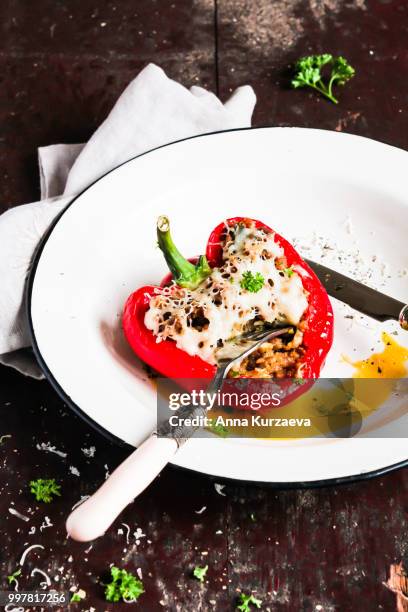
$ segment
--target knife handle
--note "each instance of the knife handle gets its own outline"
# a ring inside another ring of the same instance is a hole
[[[408,331],[408,305],[405,305],[402,309],[399,316],[399,323],[402,328],[403,329]]]

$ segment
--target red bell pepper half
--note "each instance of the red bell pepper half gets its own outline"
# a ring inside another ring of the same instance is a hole
[[[206,255],[188,262],[177,250],[171,238],[167,218],[161,217],[158,224],[158,238],[159,246],[163,252],[172,274],[166,276],[161,286],[167,285],[172,277],[179,286],[194,289],[211,273],[211,268],[221,265],[223,239],[229,226],[234,226],[238,223],[252,224],[274,234],[274,241],[283,248],[288,267],[294,266],[301,278],[304,289],[308,292],[309,305],[306,312],[307,328],[304,333],[303,342],[306,349],[301,361],[302,367],[302,379],[314,379],[318,377],[332,343],[333,335],[333,313],[327,293],[317,277],[289,242],[260,221],[239,217],[232,218],[223,222],[214,229],[209,238],[206,250]],[[192,356],[177,347],[175,341],[165,340],[157,343],[154,334],[144,326],[144,318],[152,296],[162,289],[154,286],[144,286],[132,293],[125,304],[122,321],[124,333],[134,352],[146,363],[164,376],[172,378],[212,378],[216,370],[215,366],[204,361],[198,356]],[[291,395],[291,399],[305,391],[310,385],[298,385],[298,391]]]

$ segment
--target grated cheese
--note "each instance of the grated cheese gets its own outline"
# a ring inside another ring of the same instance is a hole
[[[23,566],[27,555],[30,551],[36,548],[40,548],[44,550],[44,546],[43,545],[35,544],[30,546],[23,552],[18,565]]]
[[[86,448],[86,447],[81,449],[84,455],[89,458],[93,458],[95,456],[96,448],[95,446],[90,446],[92,447]]]
[[[126,529],[127,530],[126,537],[126,543],[129,544],[130,527],[129,525],[125,523],[121,523]]]
[[[214,487],[217,493],[222,496],[226,496],[226,495],[223,491],[225,487],[226,486],[218,483],[214,483]]]
[[[41,585],[44,589],[47,586],[51,586],[51,580],[47,574],[42,570],[38,568],[34,568],[31,572],[31,577],[38,573],[44,577],[44,581],[40,583],[40,587]],[[43,586],[44,584],[45,586],[45,587]]]
[[[65,458],[67,457],[67,453],[57,450],[55,446],[52,446],[50,442],[45,443],[43,441],[41,444],[37,444],[36,447],[39,450],[52,453],[57,455],[61,457],[61,458]]]
[[[27,522],[30,520],[29,517],[26,516],[22,514],[13,508],[9,506],[8,511],[9,513]]]
[[[42,532],[45,529],[53,526],[53,524],[48,516],[45,516],[44,520],[40,527],[40,531]]]

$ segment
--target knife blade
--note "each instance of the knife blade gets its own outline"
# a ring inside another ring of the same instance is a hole
[[[324,286],[329,295],[347,304],[353,308],[379,321],[393,320],[397,320],[404,330],[408,330],[408,305],[350,278],[319,263],[306,259],[306,261],[315,273]]]

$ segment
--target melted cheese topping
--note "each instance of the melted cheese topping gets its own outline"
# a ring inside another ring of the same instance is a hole
[[[210,363],[217,363],[213,352],[227,340],[243,332],[256,321],[263,321],[273,323],[298,325],[308,306],[307,293],[303,288],[301,278],[296,270],[287,270],[283,249],[274,240],[274,234],[239,224],[228,231],[223,249],[223,263],[221,267],[214,268],[210,276],[196,289],[192,291],[172,285],[151,298],[149,308],[145,316],[145,325],[157,338],[157,342],[167,339],[173,339],[179,348],[191,355],[198,355],[204,360]],[[241,286],[244,274],[249,272],[262,275],[264,281],[262,287],[254,293]]]

